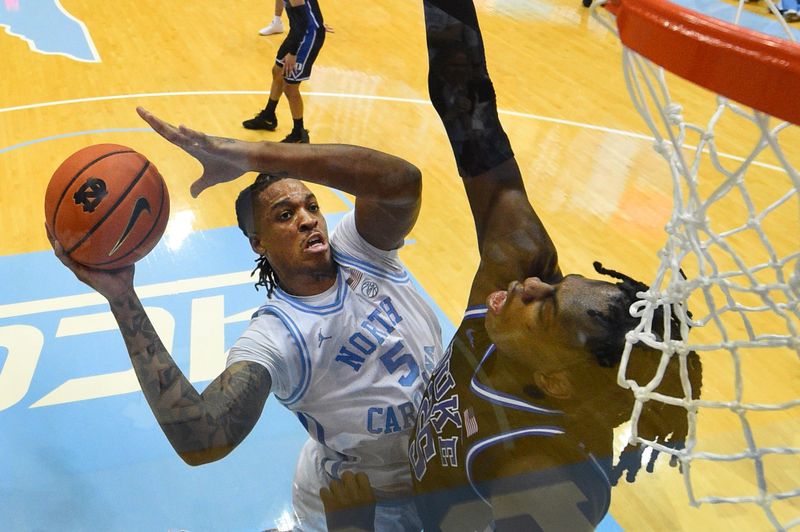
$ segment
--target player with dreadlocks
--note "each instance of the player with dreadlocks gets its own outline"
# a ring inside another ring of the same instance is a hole
[[[108,272],[85,268],[68,258],[56,241],[52,242],[57,255],[79,278],[107,298],[118,324],[145,396],[159,424],[178,454],[192,466],[222,459],[244,440],[258,419],[270,393],[295,414],[309,434],[298,461],[293,484],[293,504],[299,530],[325,530],[325,521],[318,490],[345,471],[369,472],[380,498],[394,499],[411,493],[411,479],[407,464],[407,447],[416,409],[430,370],[442,351],[440,326],[434,313],[417,292],[397,253],[418,217],[421,200],[421,174],[413,164],[388,154],[356,146],[248,142],[209,136],[182,126],[175,127],[140,108],[139,114],[155,131],[203,163],[203,176],[190,187],[194,197],[209,187],[236,179],[247,172],[262,172],[236,201],[237,219],[259,261],[259,284],[266,286],[269,296],[229,352],[226,369],[201,393],[189,382],[162,343],[134,290],[134,267]],[[356,197],[354,209],[344,215],[330,235],[315,194],[300,180],[336,188]],[[414,505],[392,505],[377,510],[380,528],[402,530],[418,523]]]
[[[628,310],[647,285],[595,263],[595,270],[613,281],[562,274],[554,244],[527,198],[520,170],[498,118],[494,90],[488,74],[476,12],[471,2],[424,0],[430,66],[429,85],[431,100],[444,124],[470,204],[477,231],[480,261],[462,323],[439,365],[435,369],[419,408],[409,452],[415,496],[425,531],[520,530],[592,530],[608,512],[612,486],[627,468],[629,481],[635,477],[641,458],[638,449],[628,448],[615,469],[613,465],[613,429],[628,419],[633,407],[633,394],[617,385],[617,373],[627,334],[638,322]],[[369,503],[362,514],[353,506],[370,501],[368,478],[349,475],[320,492],[333,529],[348,520],[370,530]],[[646,407],[639,421],[639,431],[667,446],[681,447],[687,431],[686,413],[682,408],[662,404]],[[639,382],[651,380],[660,364],[661,352],[637,345],[628,365],[628,376]],[[657,392],[682,395],[678,360],[671,360]],[[700,390],[700,363],[694,352],[686,357],[693,398]],[[673,318],[672,338],[681,337]]]

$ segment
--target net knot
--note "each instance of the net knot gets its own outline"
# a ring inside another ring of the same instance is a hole
[[[702,211],[695,212],[681,212],[677,217],[684,227],[688,227],[695,230],[699,229],[701,230],[706,228],[708,224],[706,217]]]
[[[663,140],[659,140],[654,143],[653,148],[657,153],[668,159],[672,156],[672,145],[670,142]]]
[[[675,103],[670,103],[664,107],[664,111],[667,118],[670,124],[675,125],[681,125],[684,121],[682,115],[682,105]]]

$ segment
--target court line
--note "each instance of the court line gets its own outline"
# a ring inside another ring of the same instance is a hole
[[[268,95],[269,91],[190,91],[143,93],[103,96],[44,102],[4,108],[0,108],[0,114],[8,112],[81,103],[129,99],[184,96],[251,95]],[[654,137],[628,131],[574,121],[521,112],[498,109],[498,114],[531,119],[543,122],[569,126],[654,142]],[[346,93],[314,92],[301,92],[303,96],[325,97],[419,104],[428,105],[432,103],[428,100],[420,99]],[[784,171],[783,167],[755,161],[751,165],[778,171]],[[742,162],[745,158],[725,153],[717,153],[721,157]],[[686,144],[684,148],[688,150],[695,150],[696,146]],[[10,151],[14,146],[0,150],[0,153]],[[39,139],[34,139],[28,143],[34,143]],[[135,127],[129,131],[139,131]],[[23,147],[21,143],[15,147]]]
[[[250,270],[198,277],[136,286],[137,292],[142,299],[235,286],[252,282]],[[81,294],[57,297],[0,305],[0,319],[7,318],[14,318],[34,314],[80,308],[90,306],[106,304],[106,300],[98,292],[90,292]]]
[[[114,128],[94,130],[89,130],[65,133],[26,141],[0,149],[0,154],[8,152],[17,149],[44,142],[66,138],[91,134],[106,133],[129,132],[154,132],[151,128],[147,127],[142,128]]]
[[[62,6],[60,0],[55,0],[55,5],[64,15],[66,17],[74,21],[81,29],[85,37],[87,46],[88,46],[93,57],[93,60],[86,60],[81,58],[73,57],[69,54],[64,54],[76,60],[86,62],[102,62],[99,53],[96,48],[90,33],[84,22],[71,14]]]
[[[143,93],[102,96],[44,102],[10,107],[0,108],[0,114],[8,112],[83,103],[129,99],[184,96],[249,95],[269,95],[269,91],[245,91],[190,91]],[[499,113],[553,123],[602,131],[647,140],[655,140],[648,136],[621,130],[579,122],[514,111],[507,111],[500,109]],[[302,92],[303,96],[327,97],[349,99],[356,99],[430,105],[430,100],[422,99],[346,93],[315,92]]]

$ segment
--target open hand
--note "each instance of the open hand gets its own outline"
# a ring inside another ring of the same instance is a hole
[[[373,531],[376,499],[367,475],[360,473],[354,474],[347,470],[341,476],[341,480],[333,480],[328,488],[320,488],[320,495],[325,511],[328,528],[332,531],[341,530],[360,530]]]
[[[232,181],[248,171],[247,160],[248,147],[250,143],[228,138],[210,136],[182,125],[176,127],[162,120],[141,107],[137,107],[137,113],[159,134],[197,159],[203,165],[203,174],[191,185],[190,192],[195,199],[204,189],[217,184]]]

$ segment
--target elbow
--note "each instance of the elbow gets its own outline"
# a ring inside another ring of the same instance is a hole
[[[214,462],[223,458],[229,454],[234,447],[225,447],[227,448],[222,448],[188,451],[178,451],[179,456],[187,465],[195,467]]]
[[[401,179],[399,180],[401,184],[402,197],[412,201],[417,201],[421,198],[422,192],[422,174],[419,168],[412,164],[408,163]]]

